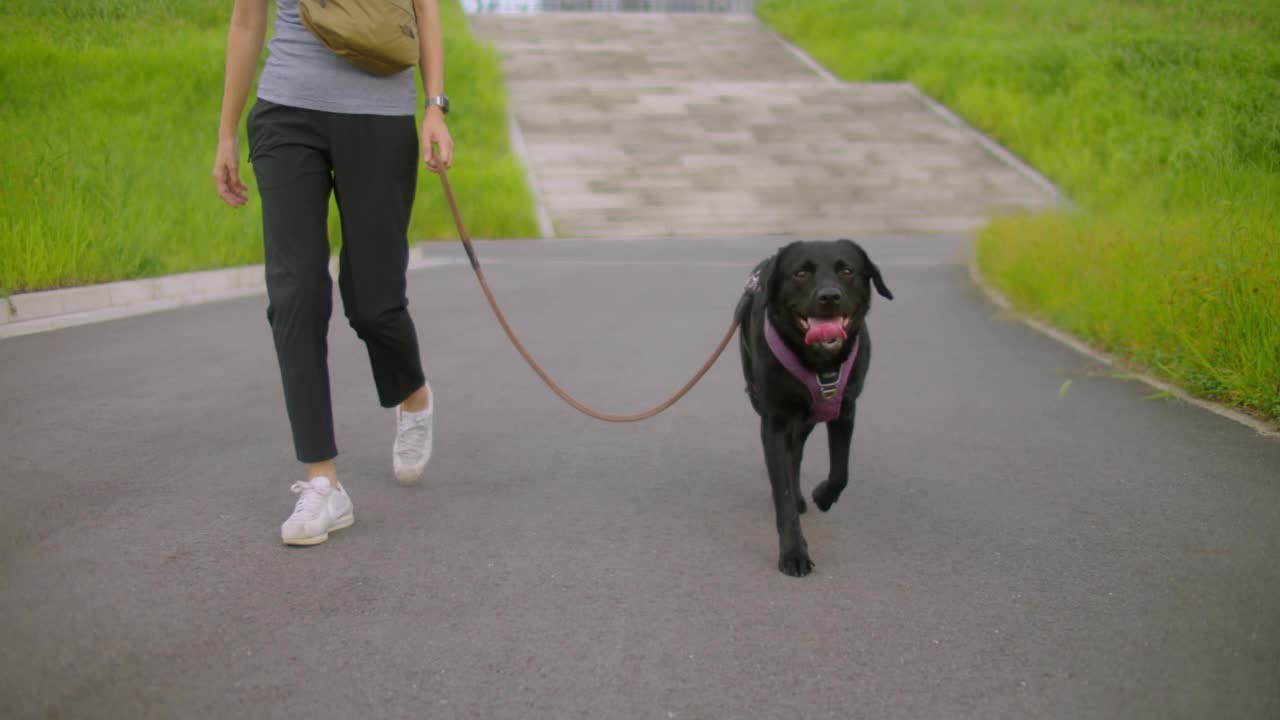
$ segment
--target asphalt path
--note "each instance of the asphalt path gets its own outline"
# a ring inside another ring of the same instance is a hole
[[[607,425],[574,413],[543,387],[501,335],[465,263],[413,272],[410,298],[438,403],[436,453],[421,486],[402,488],[390,476],[391,412],[378,408],[364,352],[339,315],[330,334],[341,475],[355,502],[356,525],[316,548],[283,547],[277,529],[292,508],[295,464],[261,296],[0,341],[0,718],[783,718],[1277,718],[1280,710],[1280,443],[1198,408],[1164,398],[1004,316],[969,282],[960,238],[864,238],[897,300],[876,302],[869,319],[876,350],[855,433],[850,487],[832,511],[802,520],[817,570],[804,580],[780,575],[768,479],[734,349],[670,412],[640,425]],[[547,369],[583,400],[611,411],[636,411],[666,396],[699,364],[726,326],[748,270],[778,244],[764,240],[602,242],[565,240],[482,244],[481,254],[510,318]],[[815,432],[802,475],[806,493],[825,475],[825,436]],[[429,252],[460,259],[453,244]]]

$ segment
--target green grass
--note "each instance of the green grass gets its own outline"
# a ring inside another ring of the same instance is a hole
[[[0,294],[262,262],[260,216],[241,123],[242,177],[251,189],[251,206],[233,211],[215,194],[211,173],[221,95],[226,31],[231,4],[226,0],[8,0],[0,6],[0,204]],[[469,35],[457,0],[440,3],[446,38],[447,85],[455,104],[448,121],[456,146],[452,183],[470,232],[477,237],[523,237],[537,234],[532,201],[521,167],[509,149],[500,67],[495,53]],[[436,177],[422,168],[410,239],[452,238],[456,235]],[[336,214],[331,214],[332,243],[339,243]]]
[[[1280,420],[1280,4],[1249,0],[870,0],[765,0],[758,10],[761,17],[846,80],[910,80],[1029,161],[1067,191],[1080,207],[1076,212],[996,219],[977,239],[979,270],[1021,309],[1055,323],[1199,395],[1238,405]]]

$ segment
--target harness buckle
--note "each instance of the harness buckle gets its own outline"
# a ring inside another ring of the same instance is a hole
[[[827,380],[824,380],[823,374],[815,374],[815,378],[819,387],[822,396],[824,400],[830,400],[835,397],[839,389],[839,382],[840,376],[839,372],[826,373]]]

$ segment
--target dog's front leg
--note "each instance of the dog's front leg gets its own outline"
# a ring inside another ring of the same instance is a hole
[[[827,423],[830,464],[828,479],[819,484],[813,491],[813,500],[821,511],[826,512],[838,499],[848,482],[848,477],[851,439],[854,428],[854,417],[852,413],[846,418]]]
[[[764,418],[762,422],[762,439],[767,467],[772,489],[780,545],[779,568],[785,574],[798,577],[808,575],[813,567],[800,526],[798,498],[796,492],[796,482],[792,476],[797,466],[793,453],[797,452],[798,429],[785,422]]]
[[[795,434],[792,449],[792,478],[793,492],[796,498],[798,513],[803,515],[807,510],[807,505],[801,489],[801,469],[806,442],[815,425],[805,423]]]

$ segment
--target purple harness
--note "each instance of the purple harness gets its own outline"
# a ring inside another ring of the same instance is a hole
[[[809,390],[813,404],[810,419],[811,423],[828,422],[838,419],[849,376],[858,354],[860,343],[860,333],[856,335],[853,349],[849,356],[841,365],[835,378],[826,383],[815,373],[804,367],[794,353],[783,341],[766,314],[764,321],[764,328],[767,345],[775,357],[786,370]]]

